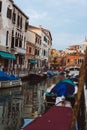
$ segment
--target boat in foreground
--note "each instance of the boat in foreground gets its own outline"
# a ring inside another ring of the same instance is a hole
[[[72,109],[71,105],[67,102],[65,101],[64,103],[60,103],[56,105],[55,105],[45,113],[40,116],[41,117],[38,117],[33,121],[26,126],[22,129],[20,130],[70,130],[70,128],[72,120]]]

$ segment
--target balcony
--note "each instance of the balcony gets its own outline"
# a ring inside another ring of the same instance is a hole
[[[15,47],[15,49],[16,53],[21,54],[26,54],[26,49],[17,47]]]

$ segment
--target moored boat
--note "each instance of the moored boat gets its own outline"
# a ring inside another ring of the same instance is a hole
[[[38,117],[33,121],[23,128],[20,130],[70,130],[72,119],[72,109],[71,105],[67,102],[63,103],[65,104],[61,104],[55,105],[45,113]]]
[[[9,75],[6,73],[2,71],[0,71],[0,88],[4,88],[15,87],[23,85],[22,84],[22,82],[20,78],[13,75],[14,74]]]

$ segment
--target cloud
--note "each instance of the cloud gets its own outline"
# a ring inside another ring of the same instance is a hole
[[[82,44],[85,37],[85,35],[83,34],[76,34],[78,35],[71,33],[62,33],[64,32],[60,33],[54,34],[53,47],[54,48],[55,48],[59,50],[63,50],[68,47],[72,45],[75,45]],[[55,44],[54,45],[54,43],[55,43]]]
[[[53,39],[53,47],[57,48],[58,49],[64,49],[70,45],[80,43],[78,42],[83,41],[85,36],[86,36],[87,32],[87,0],[30,0],[32,1],[26,0],[22,0],[22,3],[21,0],[14,0],[17,4],[29,17],[30,24],[34,25],[35,26],[41,25],[44,27],[45,27],[51,31]]]
[[[29,15],[29,17],[33,20],[35,20],[40,19],[38,20],[43,19],[47,16],[47,13],[42,11],[41,12],[34,10],[26,10],[27,15]]]

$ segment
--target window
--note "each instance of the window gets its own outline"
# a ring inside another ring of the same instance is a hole
[[[44,35],[44,41],[47,42],[47,39]]]
[[[18,47],[18,38],[16,38],[15,42],[15,46]]]
[[[36,36],[36,44],[38,40],[38,39]]]
[[[35,55],[37,55],[37,49],[35,49]]]
[[[41,44],[41,39],[40,41],[40,46]]]
[[[8,36],[9,32],[7,30],[6,35],[6,46],[8,46]]]
[[[29,46],[29,52],[31,55],[32,50],[31,46],[30,48]]]
[[[12,29],[12,37],[11,44],[11,48],[14,48],[14,31]]]
[[[2,9],[2,1],[0,1],[0,13]]]
[[[22,28],[22,16],[20,19],[20,28]]]
[[[46,51],[44,49],[44,57],[46,55]]]
[[[38,57],[39,55],[39,49],[38,51]]]
[[[11,19],[12,10],[8,8],[7,9],[7,18]]]
[[[70,59],[68,59],[67,62],[70,63]]]
[[[16,13],[13,12],[13,16],[12,21],[15,25],[16,19]]]
[[[77,64],[77,59],[75,59],[74,62],[74,64]]]
[[[19,27],[20,21],[20,16],[18,14],[17,23],[18,28]]]
[[[14,48],[14,37],[12,37],[11,49],[12,48]]]
[[[19,47],[22,48],[22,40],[19,40]]]
[[[26,21],[25,24],[25,31],[27,31],[28,27],[28,21]]]
[[[24,37],[24,49],[25,47],[26,37]]]

